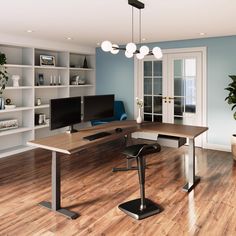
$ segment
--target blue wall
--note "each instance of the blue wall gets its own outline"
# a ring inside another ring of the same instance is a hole
[[[127,111],[129,117],[132,118],[133,116],[133,109],[134,87],[134,64],[132,58],[131,60],[125,57],[123,53],[120,53],[116,55],[109,53],[104,53],[102,50],[98,49],[96,51],[96,94],[108,94],[110,93],[115,94],[115,99],[124,101],[124,104]]]
[[[187,40],[173,41],[149,44],[150,47],[159,46],[163,49],[193,47],[207,47],[207,120],[209,129],[208,134],[208,143],[218,145],[224,145],[229,146],[232,133],[236,133],[236,122],[233,118],[233,113],[230,109],[230,107],[224,100],[228,93],[224,89],[230,81],[228,74],[236,74],[236,36],[230,36],[228,37],[222,37],[201,39]],[[104,52],[99,48],[97,48],[96,53],[96,75],[97,83],[96,92],[99,94],[110,93],[114,93],[118,99],[124,100],[128,112],[129,118],[133,118],[134,102],[134,64],[132,59],[127,59],[121,51],[118,55],[114,55]]]

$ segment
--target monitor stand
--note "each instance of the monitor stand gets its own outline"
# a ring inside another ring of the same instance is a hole
[[[72,124],[70,127],[69,125],[69,130],[66,131],[66,133],[70,133],[69,134],[78,132],[78,130],[74,129]]]

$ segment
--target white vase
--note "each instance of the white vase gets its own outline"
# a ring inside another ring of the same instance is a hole
[[[19,85],[20,75],[12,75],[13,87],[19,87]]]
[[[138,112],[138,118],[137,116],[136,121],[138,124],[142,123],[141,110],[139,107]]]

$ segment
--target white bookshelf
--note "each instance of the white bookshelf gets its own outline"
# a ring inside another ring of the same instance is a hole
[[[34,109],[38,109],[49,108],[49,104],[43,104],[39,106],[35,106]]]
[[[48,124],[40,125],[35,125],[35,114],[42,113],[46,115],[50,120],[50,106],[49,108],[50,99],[74,96],[82,96],[95,94],[96,79],[95,60],[95,55],[75,52],[30,47],[26,47],[0,44],[0,52],[5,53],[7,58],[7,64],[6,65],[9,76],[9,81],[3,93],[2,97],[6,99],[10,98],[12,102],[17,108],[11,109],[0,110],[0,120],[17,119],[19,127],[18,128],[0,131],[0,158],[6,156],[15,154],[32,149],[32,148],[26,145],[27,141],[56,134],[65,131],[65,129],[50,131]],[[56,66],[40,66],[40,55],[50,55],[55,57]],[[81,85],[71,85],[72,77],[78,75],[86,80],[85,84]],[[20,75],[19,87],[13,87],[12,75]],[[43,84],[39,84],[39,74],[43,74],[44,79]],[[87,60],[88,68],[83,68],[83,64],[85,56]],[[36,102],[39,97],[41,100],[41,105],[37,107]],[[51,78],[53,78],[53,85],[51,85]],[[56,83],[54,86],[54,78],[56,78]],[[59,76],[61,84],[59,86]]]
[[[42,85],[44,86],[35,86],[35,89],[49,89],[58,88],[56,89],[61,88],[66,88],[69,86],[67,85],[51,85],[53,86],[49,85],[44,85],[46,86]]]
[[[63,67],[49,66],[37,66],[33,67],[36,69],[51,70],[67,70],[68,68],[67,67]]]
[[[32,89],[32,86],[20,86],[18,87],[8,86],[4,89],[9,90],[15,90],[28,89]]]
[[[94,87],[94,85],[92,84],[86,84],[84,85],[71,85],[68,87],[73,88],[83,88],[90,87]]]
[[[1,131],[0,133],[0,137],[9,135],[14,134],[25,132],[33,130],[32,129],[28,127],[18,127],[20,128],[15,128],[4,131]]]
[[[12,147],[0,150],[0,158],[12,155],[19,154],[17,153],[28,151],[34,149],[34,148],[29,146],[23,145],[19,145],[17,146],[12,146]]]
[[[12,64],[6,64],[5,66],[8,68],[33,68],[33,66],[31,65],[26,65]]]
[[[82,68],[70,67],[70,71],[94,71],[94,69],[92,68]]]
[[[32,110],[34,108],[32,107],[15,107],[17,108],[8,109],[0,110],[0,114],[7,113],[15,112],[28,110]]]
[[[35,130],[39,129],[48,128],[50,126],[47,124],[43,124],[45,125],[36,125],[34,128]]]

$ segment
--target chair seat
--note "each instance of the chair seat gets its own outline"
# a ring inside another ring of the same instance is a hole
[[[122,153],[127,156],[128,159],[133,158],[135,158],[139,156],[140,155],[144,156],[145,155],[160,152],[161,148],[161,146],[157,143],[153,143],[155,144],[139,144],[133,145],[126,147]]]

